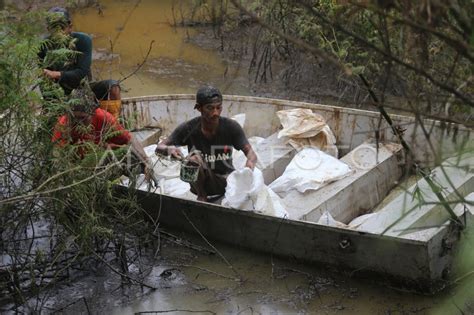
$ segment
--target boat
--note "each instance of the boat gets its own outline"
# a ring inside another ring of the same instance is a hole
[[[422,191],[427,194],[427,201],[438,201],[422,178],[414,178],[401,190],[399,182],[404,174],[404,155],[396,135],[378,112],[293,101],[246,96],[224,95],[222,115],[228,117],[242,113],[246,114],[244,129],[248,137],[256,136],[265,138],[269,144],[274,144],[281,125],[276,112],[298,108],[309,109],[323,117],[334,134],[340,159],[358,169],[352,175],[329,184],[317,191],[302,195],[289,194],[285,197],[290,216],[283,218],[165,194],[137,190],[137,198],[142,207],[164,227],[199,235],[211,241],[218,241],[238,247],[313,264],[328,265],[350,271],[353,276],[366,276],[422,292],[434,292],[444,287],[449,279],[455,253],[462,234],[460,230],[466,226],[472,226],[471,219],[474,210],[469,203],[452,204],[456,220],[437,202],[419,205],[413,196]],[[426,119],[423,127],[429,129],[430,141],[426,140],[423,128],[413,116],[391,115],[394,125],[404,130],[405,138],[421,167],[432,166],[436,161],[443,160],[444,167],[434,168],[435,178],[441,185],[445,184],[443,193],[446,199],[453,200],[459,194],[470,201],[474,198],[473,156],[458,155],[462,147],[472,146],[472,130],[461,125]],[[194,109],[195,95],[161,95],[123,99],[122,115],[144,145],[156,143],[160,136],[169,134],[179,124],[199,114]],[[295,152],[286,147],[269,157],[265,156],[265,143],[254,148],[262,161],[266,185],[282,174]],[[340,225],[320,224],[323,213],[329,213]],[[347,225],[361,214],[364,219],[354,228]],[[369,155],[372,162],[365,164]]]

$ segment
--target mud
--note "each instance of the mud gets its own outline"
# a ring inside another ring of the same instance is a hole
[[[382,286],[375,279],[367,280],[351,278],[350,274],[323,266],[309,266],[267,255],[263,255],[233,248],[217,243],[212,243],[229,264],[198,238],[177,234],[178,238],[163,240],[161,251],[156,259],[149,258],[141,267],[148,268],[147,275],[143,282],[154,289],[133,285],[123,285],[119,277],[106,268],[101,268],[87,276],[64,284],[56,289],[44,305],[44,309],[51,313],[74,314],[84,313],[101,314],[134,314],[142,312],[170,312],[180,314],[190,312],[242,314],[285,314],[289,313],[312,314],[456,314],[456,304],[468,311],[472,304],[463,305],[447,292],[437,296],[424,296],[413,293],[398,291],[386,285]],[[131,277],[140,271],[133,264],[130,268]],[[195,244],[199,250],[192,249],[185,244]]]
[[[185,240],[211,250],[201,239],[179,234],[179,231],[169,231],[178,235],[179,239],[163,240],[158,258],[150,254],[143,258],[140,265],[128,266],[132,276],[142,273],[147,275],[143,282],[154,289],[138,285],[124,285],[121,278],[104,266],[90,266],[86,273],[81,273],[42,297],[42,301],[32,300],[30,304],[43,303],[45,313],[74,314],[84,313],[101,314],[128,314],[149,311],[182,314],[199,311],[203,313],[260,314],[298,313],[325,314],[445,314],[474,313],[473,285],[468,283],[456,288],[452,287],[435,296],[425,296],[397,290],[375,280],[355,279],[348,273],[322,266],[311,266],[213,243],[227,260],[232,268],[218,255],[184,246]],[[212,31],[198,35],[195,29],[172,28],[171,8],[173,0],[143,0],[135,8],[136,1],[121,1],[101,0],[102,15],[96,7],[77,10],[74,16],[74,29],[92,34],[94,38],[94,73],[97,78],[122,79],[137,71],[123,82],[123,96],[181,93],[194,93],[199,84],[210,83],[219,86],[224,93],[280,97],[277,83],[256,88],[247,75],[247,69],[239,59],[221,55],[216,49],[220,46],[208,36]],[[148,49],[153,41],[152,50],[147,57]]]

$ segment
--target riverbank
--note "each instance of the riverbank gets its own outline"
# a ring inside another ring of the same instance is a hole
[[[400,292],[373,282],[352,278],[347,274],[321,266],[306,266],[293,261],[283,261],[267,255],[260,255],[219,244],[214,244],[241,277],[238,281],[226,262],[210,251],[202,240],[173,231],[157,236],[150,233],[150,237],[156,237],[162,242],[158,256],[148,252],[129,266],[131,276],[144,274],[143,285],[127,283],[127,279],[103,266],[87,266],[79,278],[71,277],[40,298],[48,312],[77,313],[128,313],[144,311],[167,312],[171,310],[240,313],[292,313],[383,314],[388,313],[411,314],[444,314],[456,312],[459,301],[451,299],[451,290],[432,297],[420,296],[410,292]],[[222,53],[227,59],[222,61],[218,58],[219,42],[212,38],[207,44],[201,36],[209,38],[210,29],[201,29],[204,33],[186,37],[191,31],[186,29],[174,30],[162,19],[152,14],[159,11],[155,2],[142,3],[144,13],[130,14],[131,19],[125,19],[133,4],[114,10],[106,8],[105,17],[99,17],[94,8],[75,13],[79,30],[96,29],[94,40],[98,49],[106,49],[110,39],[119,36],[116,49],[118,64],[126,67],[114,71],[118,76],[136,68],[136,61],[130,58],[137,55],[141,61],[154,35],[164,36],[156,40],[157,54],[148,60],[143,73],[137,73],[135,81],[125,81],[126,93],[142,95],[148,92],[158,94],[162,91],[193,93],[198,85],[207,81],[222,87],[225,92],[240,94],[238,88],[253,95],[310,100],[286,94],[278,84],[277,69],[272,70],[276,77],[259,86],[247,76],[249,55],[241,59],[228,48]],[[132,51],[141,42],[137,34],[145,35],[140,49]],[[441,300],[455,301],[445,309]],[[200,43],[200,49],[189,43]],[[471,309],[469,305],[462,305],[467,310]],[[109,65],[106,59],[103,64]]]

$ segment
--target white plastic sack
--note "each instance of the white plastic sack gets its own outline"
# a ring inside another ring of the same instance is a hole
[[[245,166],[247,159],[245,155],[242,151],[238,150],[233,150],[233,154],[232,157],[233,161],[233,165],[235,169],[243,169]],[[247,139],[257,155],[257,164],[258,162],[258,156],[257,151],[256,149],[259,144],[260,143],[266,139],[259,137],[252,137]]]
[[[179,177],[180,173],[180,163],[179,161],[162,156],[158,157],[155,153],[156,145],[151,145],[144,148],[145,153],[149,158],[151,163],[152,163],[155,175],[158,179],[163,178],[169,179],[171,178],[175,178]],[[183,156],[186,156],[188,153],[187,147],[179,147]]]
[[[167,157],[158,157],[155,153],[156,145],[151,145],[144,148],[145,152],[153,166],[154,173],[156,178],[159,182],[159,187],[155,188],[157,192],[177,197],[189,199],[196,199],[195,195],[190,192],[190,185],[180,179],[180,161],[170,159]],[[149,183],[146,181],[144,175],[141,173],[137,179],[137,189],[144,190],[148,190]],[[179,147],[184,157],[188,154],[186,147]],[[131,181],[127,178],[122,181],[124,185],[129,186]]]
[[[367,220],[372,217],[376,215],[376,213],[368,213],[363,215],[362,215],[355,218],[349,223],[349,226],[352,228],[357,228]]]
[[[245,169],[236,170],[229,175],[227,179],[227,185],[224,199],[221,205],[239,209],[256,211],[268,215],[280,217],[289,217],[281,199],[268,187],[264,183],[262,172],[257,167],[253,171],[249,168],[243,168]]]
[[[279,193],[287,192],[292,189],[295,189],[302,193],[308,190],[316,190],[329,183],[345,177],[352,173],[351,168],[346,164],[316,148],[305,148],[298,152],[286,168],[282,175],[272,182],[269,186],[274,192]]]
[[[278,111],[277,114],[283,127],[283,129],[278,133],[278,138],[287,137],[289,138],[289,144],[296,149],[300,149],[304,147],[315,147],[335,157],[338,157],[338,151],[336,145],[336,139],[333,133],[322,116],[311,111],[310,109],[297,108],[294,109]]]
[[[177,178],[162,179],[159,184],[160,188],[160,192],[171,196],[183,198],[192,200],[196,200],[197,197],[190,191],[190,184],[181,180],[178,176]]]
[[[242,113],[241,114],[237,114],[231,117],[231,119],[235,120],[243,129],[245,124],[246,118],[246,114]]]
[[[345,224],[334,219],[331,214],[327,211],[325,211],[321,216],[318,221],[317,223],[323,225],[342,228],[346,228],[349,227]]]

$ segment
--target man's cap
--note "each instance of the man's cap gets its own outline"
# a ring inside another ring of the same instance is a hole
[[[199,88],[196,94],[196,103],[199,105],[205,105],[210,103],[221,102],[222,102],[222,95],[220,91],[216,88],[212,86],[208,85]]]
[[[71,24],[71,18],[69,13],[68,10],[62,7],[54,7],[48,10],[47,20],[47,23],[49,28],[59,27],[63,27],[67,26]]]

